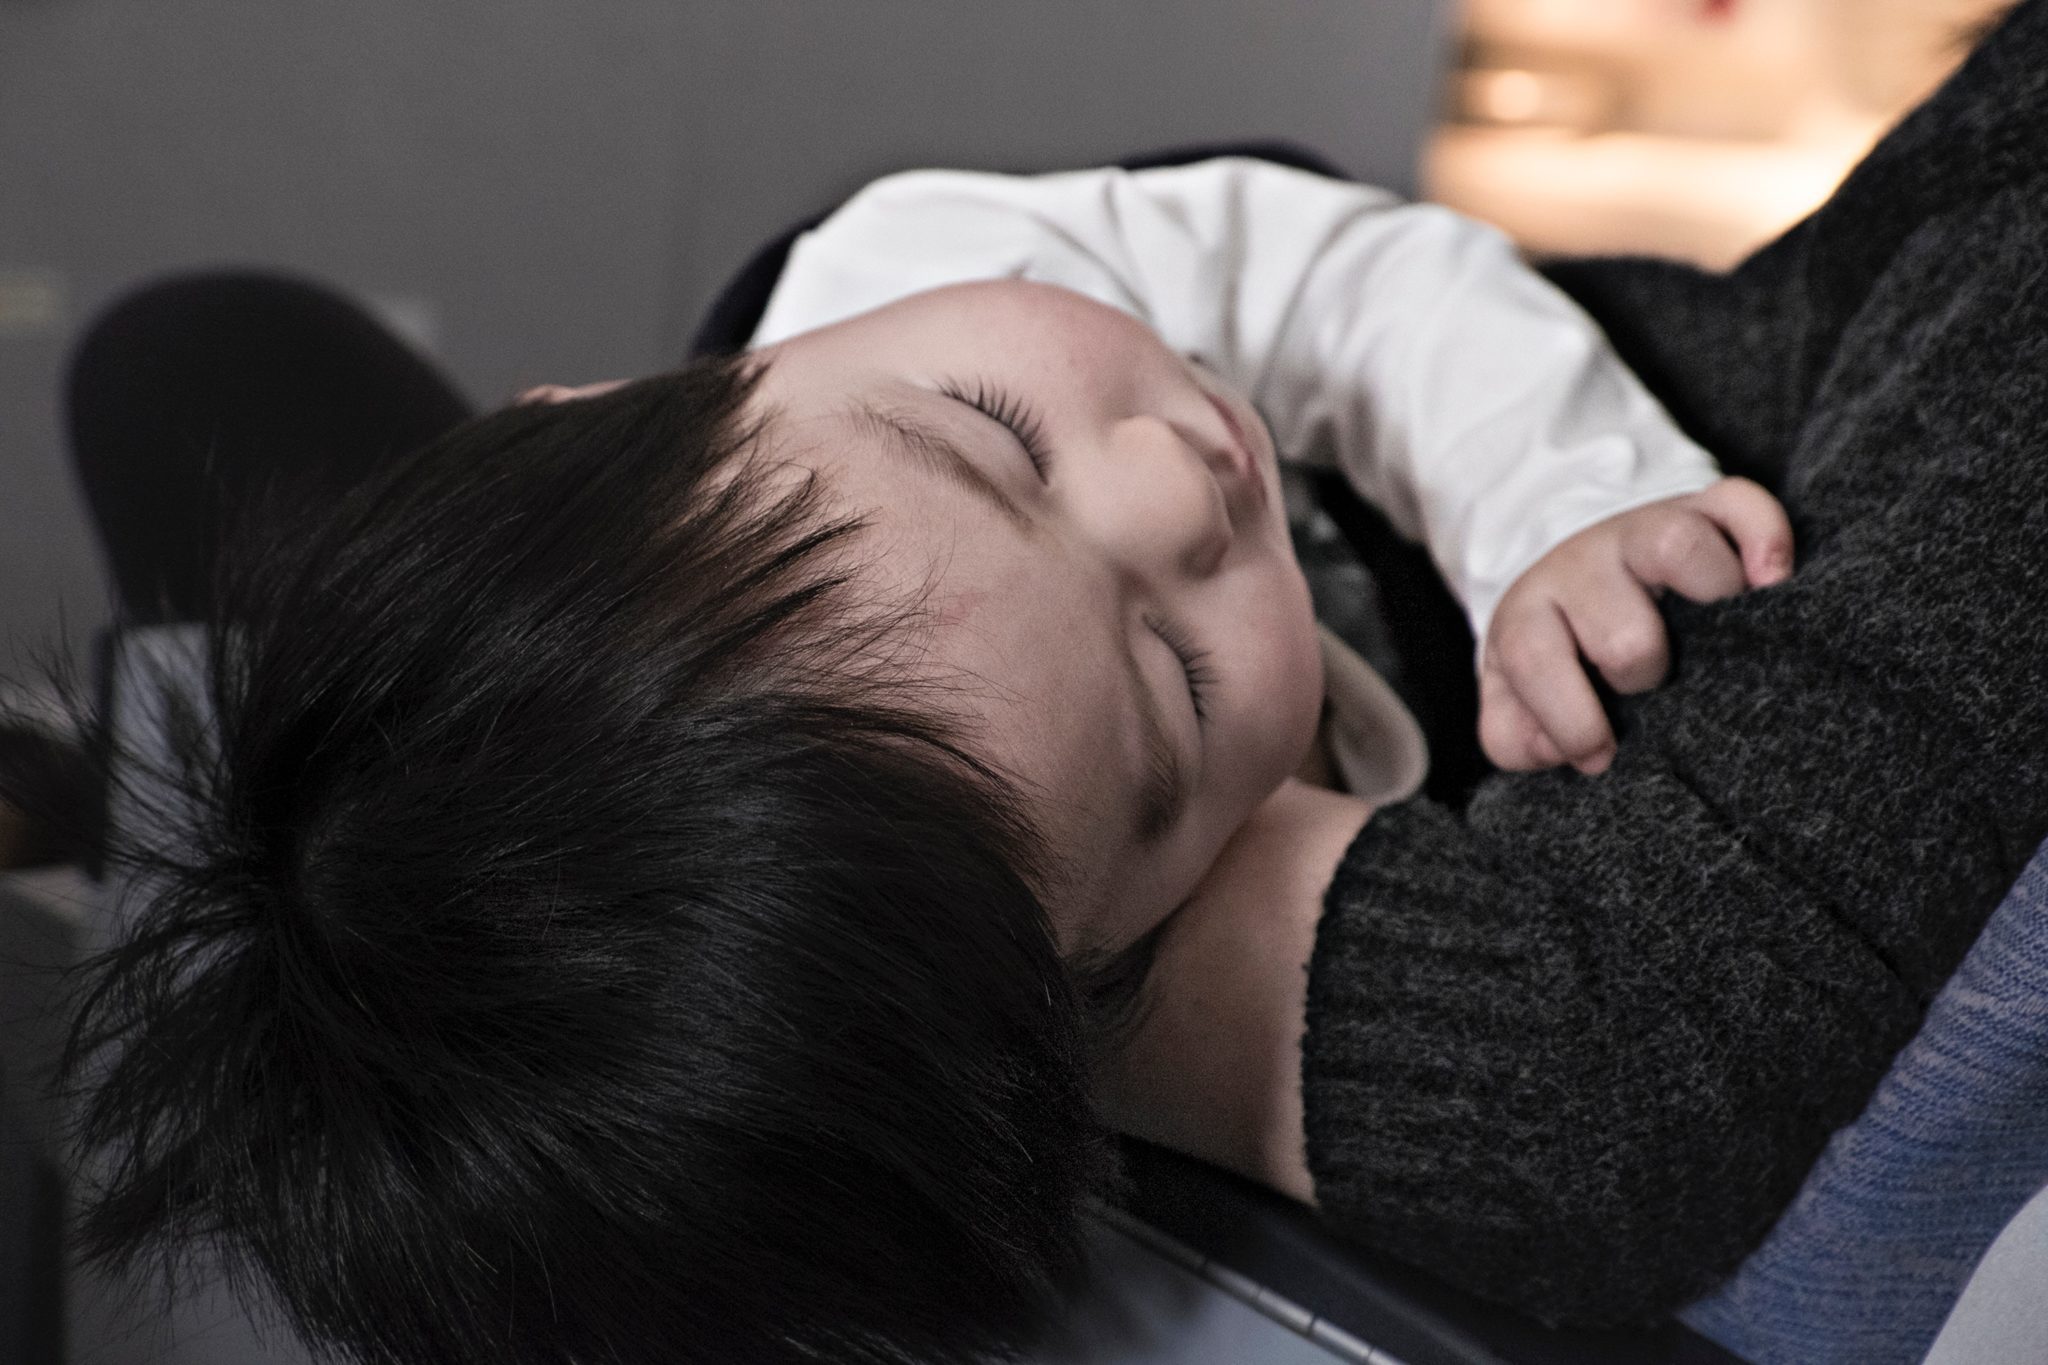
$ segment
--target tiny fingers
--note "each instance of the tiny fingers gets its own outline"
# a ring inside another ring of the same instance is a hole
[[[1581,610],[1563,607],[1568,624],[1581,652],[1616,692],[1627,695],[1649,691],[1663,681],[1670,665],[1666,627],[1649,593],[1618,564],[1607,570],[1604,589],[1588,599],[1591,605]]]
[[[1482,667],[1479,678],[1480,694],[1479,732],[1482,751],[1495,766],[1505,771],[1527,771],[1555,765],[1563,761],[1543,733],[1533,714],[1522,704],[1500,670],[1490,662]]]
[[[1654,514],[1631,518],[1624,531],[1621,548],[1624,564],[1637,581],[1647,588],[1668,588],[1695,602],[1707,602],[1734,595],[1747,586],[1743,563],[1716,520],[1687,500],[1647,509]]]
[[[1499,671],[1519,702],[1533,715],[1537,726],[1560,757],[1588,775],[1603,771],[1613,755],[1614,740],[1603,710],[1579,658],[1578,644],[1562,611],[1547,602],[1518,616],[1496,639]]]
[[[1791,576],[1794,557],[1794,537],[1787,514],[1779,500],[1758,484],[1740,477],[1727,477],[1688,500],[1717,525],[1739,549],[1747,586],[1754,588],[1771,586]]]

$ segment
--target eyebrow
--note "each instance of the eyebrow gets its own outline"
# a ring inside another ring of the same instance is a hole
[[[973,494],[1025,534],[1036,536],[1037,528],[1028,514],[943,432],[927,424],[913,414],[857,398],[847,412],[854,425],[880,437],[888,448],[906,455],[928,471]]]

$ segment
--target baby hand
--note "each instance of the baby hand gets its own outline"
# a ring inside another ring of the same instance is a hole
[[[1525,770],[1569,763],[1588,776],[1604,771],[1614,756],[1614,737],[1581,659],[1589,662],[1618,694],[1645,692],[1662,682],[1670,664],[1666,631],[1653,602],[1667,588],[1700,603],[1779,583],[1792,572],[1792,532],[1785,513],[1773,495],[1747,479],[1729,477],[1702,491],[1645,505],[1588,527],[1553,548],[1509,587],[1492,618],[1480,668],[1480,739],[1487,756],[1502,769]]]

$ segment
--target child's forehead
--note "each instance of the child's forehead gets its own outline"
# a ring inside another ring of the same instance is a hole
[[[748,400],[758,415],[764,435],[786,435],[794,424],[847,412],[876,386],[872,377],[851,375],[842,370],[785,363],[767,370],[773,382],[762,384]]]
[[[888,380],[888,370],[879,366],[849,366],[834,356],[825,364],[803,336],[753,354],[755,381],[746,400],[746,410],[758,440],[787,440],[801,433],[805,426],[850,414],[856,405]]]
[[[893,363],[1013,366],[1022,363],[1057,364],[1083,356],[1090,366],[1121,365],[1136,353],[1164,347],[1155,329],[1132,313],[1077,291],[1043,282],[1007,278],[956,282],[878,302],[864,311],[848,312],[760,346],[754,354],[773,360],[795,360],[805,367],[821,365],[859,368]]]

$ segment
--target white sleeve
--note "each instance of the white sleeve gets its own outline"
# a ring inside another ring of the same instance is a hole
[[[1619,359],[1589,316],[1527,266],[1498,231],[1435,206],[1407,204],[1387,192],[1242,157],[1134,172],[1106,169],[1027,177],[948,171],[914,171],[874,182],[796,243],[752,342],[760,346],[942,284],[1007,276],[1062,285],[1138,316],[1176,350],[1196,355],[1250,394],[1288,458],[1338,467],[1405,535],[1424,541],[1482,640],[1498,600],[1529,565],[1576,531],[1634,506],[1704,488],[1720,477],[1713,459],[1688,439]]]

